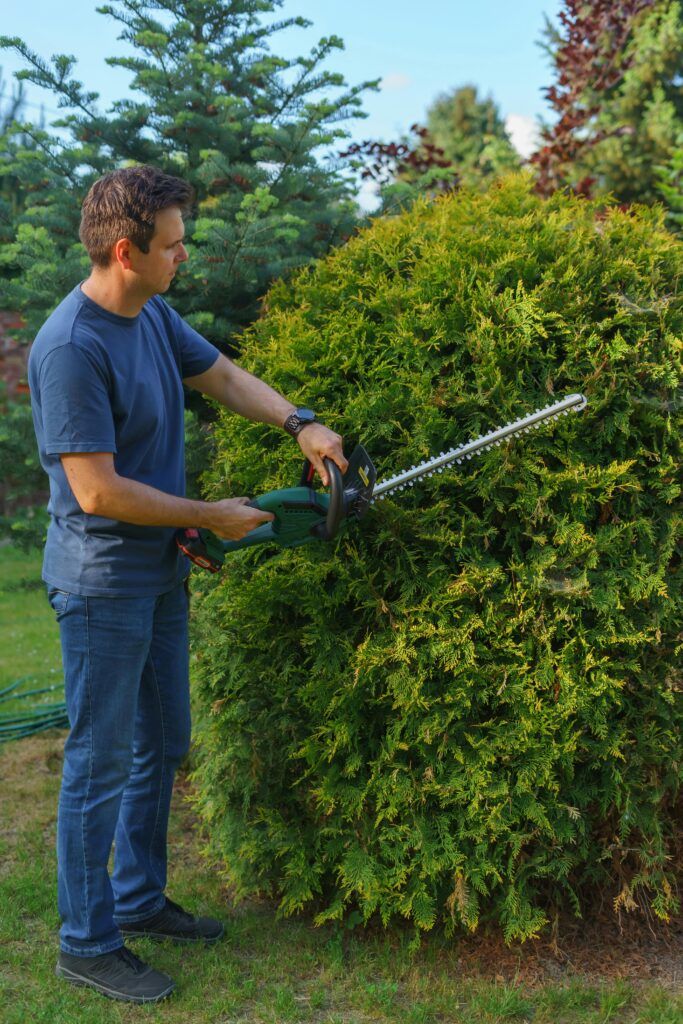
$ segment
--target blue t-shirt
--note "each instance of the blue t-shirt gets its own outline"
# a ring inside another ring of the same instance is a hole
[[[187,573],[189,564],[176,547],[173,527],[135,525],[82,512],[65,475],[59,454],[82,452],[113,452],[116,473],[176,496],[185,495],[183,378],[207,371],[219,356],[218,349],[192,329],[159,295],[149,299],[136,317],[125,317],[107,311],[87,297],[78,285],[56,308],[39,331],[30,351],[28,373],[34,423],[41,463],[50,478],[49,525],[43,563],[43,580],[56,588],[85,596],[125,596],[158,595],[172,589]]]

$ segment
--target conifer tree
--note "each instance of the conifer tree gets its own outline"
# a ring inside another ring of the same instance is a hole
[[[537,191],[546,196],[558,188],[568,186],[581,195],[614,194],[622,203],[662,201],[663,195],[658,185],[658,166],[669,163],[683,126],[683,93],[680,82],[683,65],[683,16],[681,0],[631,0],[617,5],[601,0],[587,5],[576,0],[565,0],[558,30],[546,23],[546,49],[556,66],[557,82],[545,91],[558,116],[556,123],[543,129],[544,145],[530,159],[538,168]]]
[[[426,125],[414,124],[398,141],[384,142],[372,139],[353,144],[339,156],[352,159],[352,165],[364,179],[373,181],[379,185],[380,206],[373,216],[393,214],[409,206],[421,195],[431,196],[455,190],[462,186],[486,187],[492,178],[520,167],[521,161],[509,138],[495,102],[490,96],[483,101],[478,98],[476,86],[466,85],[438,97],[428,109]]]
[[[683,773],[681,678],[681,359],[683,251],[663,225],[663,211],[557,193],[542,201],[529,174],[504,177],[486,192],[465,188],[375,222],[314,267],[272,287],[267,312],[245,333],[242,365],[303,403],[313,397],[325,420],[344,437],[347,453],[361,440],[383,479],[574,391],[587,395],[586,410],[382,500],[333,540],[284,549],[264,544],[231,553],[217,576],[196,570],[193,587],[200,658],[194,675],[199,734],[196,792],[214,863],[240,894],[268,892],[285,914],[315,908],[317,923],[411,920],[418,931],[442,922],[449,931],[499,923],[508,941],[536,936],[564,904],[578,914],[597,900],[617,913],[639,908],[651,925],[680,912],[681,788]],[[216,456],[205,481],[210,495],[263,493],[295,484],[301,471],[296,449],[273,428],[225,414],[215,426]]]
[[[433,140],[457,168],[463,183],[467,185],[488,182],[495,174],[520,168],[520,159],[510,140],[498,108],[492,97],[479,98],[476,85],[465,85],[437,97],[428,110],[427,127]]]
[[[657,165],[671,161],[683,128],[683,6],[679,0],[666,0],[655,3],[638,18],[624,56],[627,69],[615,94],[603,106],[596,124],[603,137],[585,154],[585,172],[596,178],[596,193],[613,192],[623,203],[642,202],[650,204],[667,198],[659,187]]]
[[[322,68],[327,58],[344,45],[337,36],[322,38],[306,57],[283,59],[270,49],[274,38],[285,28],[311,24],[301,17],[271,18],[284,0],[115,0],[97,10],[119,22],[121,37],[135,48],[134,56],[108,58],[108,63],[132,72],[131,92],[102,114],[97,105],[98,96],[74,77],[75,57],[60,54],[47,63],[19,38],[0,37],[0,46],[20,53],[28,65],[16,76],[51,91],[65,114],[47,130],[27,124],[20,127],[35,148],[30,154],[21,146],[4,161],[2,173],[15,173],[32,201],[2,232],[12,238],[0,246],[4,306],[25,312],[29,338],[62,295],[86,273],[88,264],[77,234],[80,202],[94,179],[117,166],[144,161],[190,181],[198,193],[197,215],[187,235],[192,256],[171,297],[178,310],[211,340],[224,345],[257,315],[259,299],[272,279],[319,256],[348,236],[355,226],[356,209],[351,184],[338,160],[317,155],[348,134],[342,122],[361,115],[361,93],[375,82],[348,87],[342,76]]]
[[[23,204],[24,195],[17,177],[8,170],[15,160],[17,148],[30,146],[30,140],[15,133],[13,126],[24,114],[26,98],[22,81],[12,88],[11,93],[7,94],[7,83],[4,78],[2,66],[0,69],[0,241],[8,241],[9,237],[4,234],[3,225],[9,225],[14,220]]]

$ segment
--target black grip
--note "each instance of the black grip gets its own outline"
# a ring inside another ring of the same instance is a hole
[[[311,533],[319,539],[328,541],[334,538],[344,517],[344,497],[342,475],[337,465],[330,458],[324,458],[324,463],[327,470],[330,484],[330,497],[326,521],[318,523],[312,528]]]

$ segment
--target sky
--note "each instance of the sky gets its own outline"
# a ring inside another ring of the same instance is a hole
[[[549,59],[539,47],[546,17],[556,24],[562,0],[420,0],[416,3],[392,0],[284,0],[277,13],[277,19],[302,16],[313,22],[308,28],[291,27],[273,36],[273,50],[285,57],[307,54],[322,36],[337,35],[344,40],[345,50],[333,52],[324,67],[343,74],[349,85],[380,78],[380,92],[365,92],[363,107],[368,117],[347,122],[351,142],[366,139],[396,141],[415,122],[424,123],[428,106],[441,94],[465,84],[475,84],[481,96],[493,96],[515,145],[525,157],[533,150],[538,119],[554,120],[541,90],[553,81]],[[106,57],[129,55],[133,48],[118,39],[119,25],[113,18],[96,12],[99,3],[74,0],[62,5],[52,0],[0,0],[0,33],[19,37],[44,59],[54,54],[72,54],[79,61],[73,73],[89,90],[99,92],[101,109],[127,94],[131,73],[105,64]],[[48,122],[57,114],[54,96],[27,85],[28,114],[38,117],[42,102]],[[0,63],[6,98],[12,90],[12,73],[25,65],[22,58],[12,50],[0,50]],[[373,206],[368,188],[362,205]]]

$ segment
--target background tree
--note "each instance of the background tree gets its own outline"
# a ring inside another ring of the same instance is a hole
[[[435,145],[426,128],[416,123],[410,126],[410,135],[405,136],[398,142],[385,143],[371,139],[353,144],[339,154],[341,159],[349,159],[351,167],[359,173],[362,180],[371,181],[377,184],[380,201],[380,207],[365,219],[367,224],[373,217],[392,214],[409,205],[422,195],[429,196],[453,190],[459,187],[461,179],[450,159],[446,157],[442,149]]]
[[[4,135],[13,121],[19,117],[25,105],[25,93],[23,82],[14,85],[11,94],[7,95],[7,83],[4,77],[2,65],[0,67],[0,135]]]
[[[630,0],[616,5],[603,0],[588,4],[575,0],[565,0],[565,8],[560,14],[560,30],[546,22],[546,48],[556,68],[558,82],[545,91],[559,118],[554,125],[542,127],[543,146],[530,159],[538,168],[537,190],[544,195],[566,185],[578,193],[600,195],[611,191],[623,203],[638,201],[650,203],[664,198],[658,186],[657,166],[669,162],[683,126],[683,94],[680,83],[683,70],[683,25],[680,0]]]
[[[594,146],[588,148],[582,161],[582,171],[596,179],[595,194],[613,192],[623,203],[642,202],[649,204],[666,198],[659,184],[657,165],[670,163],[683,129],[683,5],[677,0],[664,0],[644,9],[634,21],[631,35],[624,52],[625,72],[613,94],[607,97],[596,118],[599,137]]]
[[[2,304],[25,313],[29,338],[65,292],[87,271],[88,261],[77,239],[80,202],[95,177],[125,163],[146,162],[188,179],[198,191],[197,215],[188,232],[191,260],[170,297],[180,312],[209,338],[225,347],[257,315],[259,299],[272,279],[324,253],[349,235],[357,222],[353,186],[338,160],[317,155],[348,134],[341,122],[362,115],[360,94],[377,83],[366,82],[348,89],[342,76],[323,69],[323,62],[344,43],[337,37],[322,38],[308,56],[287,60],[271,52],[272,39],[286,27],[310,25],[304,18],[268,19],[284,0],[117,0],[98,9],[121,24],[121,36],[135,47],[135,56],[109,58],[108,63],[132,71],[131,96],[116,101],[106,113],[98,112],[97,95],[72,76],[76,58],[62,54],[46,62],[18,38],[0,37],[0,45],[20,52],[28,65],[17,76],[51,91],[65,114],[45,130],[26,123],[15,129],[30,138],[33,151],[19,146],[5,157],[2,172],[16,175],[30,201],[17,217],[8,216],[11,239],[0,246],[0,272],[4,275]]]
[[[679,231],[683,229],[683,133],[677,141],[677,145],[667,163],[656,168],[657,178],[657,186],[667,205],[666,219],[672,231]]]
[[[13,125],[24,116],[26,100],[23,82],[16,83],[8,94],[7,83],[3,76],[3,70],[0,66],[0,242],[10,241],[11,235],[11,226],[24,204],[25,197],[18,178],[10,169],[16,159],[17,150],[31,146],[29,138],[16,133]]]
[[[487,184],[493,176],[521,167],[521,159],[511,142],[496,103],[490,95],[485,99],[480,99],[475,85],[467,84],[439,96],[428,109],[426,126],[433,141],[457,169],[463,184],[470,185]]]
[[[496,105],[491,96],[484,100],[478,99],[476,86],[466,85],[438,97],[428,109],[426,125],[413,124],[400,140],[387,143],[370,139],[351,146],[339,155],[343,158],[352,158],[352,166],[359,171],[362,179],[376,182],[379,186],[380,207],[372,216],[395,213],[411,204],[420,195],[434,195],[466,185],[484,187],[496,176],[520,167],[521,161],[510,140]]]
[[[15,395],[16,379],[10,388],[7,382],[18,374],[15,360],[11,373],[7,366],[4,333],[10,333],[5,324],[0,323],[0,539],[27,548],[40,543],[47,525],[47,480],[40,465],[36,447],[30,405],[25,395]],[[10,94],[0,68],[0,245],[8,243],[12,239],[11,226],[26,205],[26,197],[19,178],[11,171],[19,150],[29,152],[32,140],[16,131],[16,123],[24,115],[26,100],[23,83],[15,84]]]

